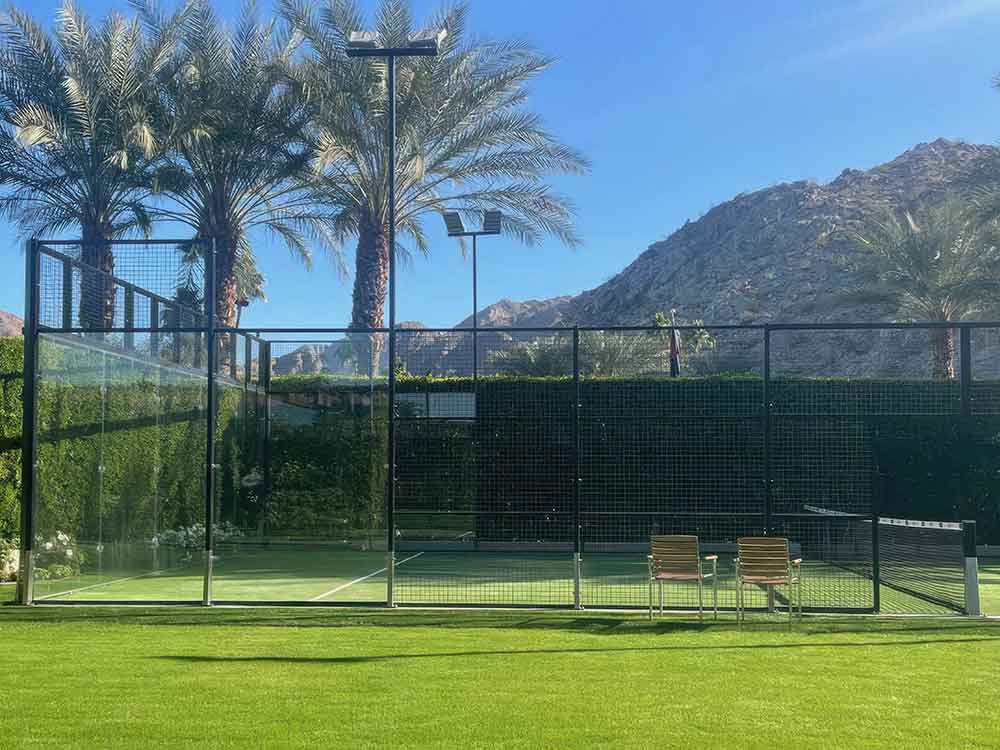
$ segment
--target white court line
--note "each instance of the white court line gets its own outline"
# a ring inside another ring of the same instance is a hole
[[[52,598],[71,595],[84,591],[123,582],[161,575],[170,572],[182,569],[187,566],[179,566],[168,569],[164,569],[159,571],[154,571],[130,577],[121,578],[73,589],[58,592],[40,597],[34,597],[34,601],[39,601]]]
[[[317,601],[321,600],[353,585],[385,572],[388,568],[382,568],[378,570],[359,578],[339,586],[315,597],[308,601]],[[396,567],[423,554],[423,550],[396,563]]]

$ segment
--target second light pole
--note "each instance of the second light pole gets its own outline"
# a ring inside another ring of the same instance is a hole
[[[452,237],[472,236],[472,287],[473,309],[472,321],[473,333],[473,377],[474,383],[478,378],[478,343],[477,339],[478,329],[477,270],[477,236],[492,235],[500,234],[502,215],[497,209],[483,212],[483,222],[481,230],[477,231],[466,230],[459,211],[448,211],[443,213],[448,235]]]
[[[448,32],[444,29],[413,36],[402,46],[383,45],[377,34],[370,32],[351,32],[346,53],[348,57],[376,57],[385,59],[387,66],[388,113],[387,131],[388,155],[388,270],[389,341],[388,346],[388,387],[389,419],[387,440],[388,462],[386,513],[386,539],[387,607],[395,606],[394,588],[395,532],[394,518],[396,477],[395,446],[396,431],[395,416],[395,303],[396,299],[395,248],[396,217],[395,182],[395,141],[396,137],[395,66],[397,57],[437,56],[440,44]]]

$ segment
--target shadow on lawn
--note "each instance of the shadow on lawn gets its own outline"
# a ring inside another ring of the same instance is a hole
[[[773,650],[817,648],[849,648],[904,647],[934,644],[962,644],[997,641],[999,637],[937,638],[877,641],[825,642],[760,643],[732,645],[681,645],[591,648],[550,648],[441,652],[402,654],[386,654],[332,657],[161,655],[149,659],[193,663],[249,663],[322,664],[350,664],[419,659],[556,655],[561,654],[602,654],[625,653]]]
[[[658,635],[689,632],[735,631],[737,627],[732,614],[723,614],[718,622],[708,618],[702,622],[690,616],[670,616],[650,621],[642,614],[595,612],[538,612],[447,610],[320,608],[278,609],[268,608],[134,607],[37,606],[33,607],[0,607],[0,625],[12,623],[50,624],[101,623],[128,625],[230,627],[331,628],[365,627],[404,628],[506,629],[563,631],[600,635]],[[785,617],[758,616],[751,616],[745,629],[749,633],[772,632],[800,636],[842,633],[919,634],[943,636],[977,634],[985,640],[1000,639],[1000,622],[962,619],[880,619],[864,617],[808,617],[789,632]]]

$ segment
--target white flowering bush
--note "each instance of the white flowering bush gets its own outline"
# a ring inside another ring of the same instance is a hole
[[[8,539],[0,538],[0,581],[14,580],[16,578],[19,564],[19,537]]]
[[[84,562],[84,555],[70,535],[62,531],[57,531],[49,537],[37,536],[34,544],[35,570],[38,578],[47,579],[55,579],[71,577],[79,574],[81,567]]]
[[[152,545],[157,546],[173,547],[190,551],[203,548],[205,543],[205,527],[202,523],[189,526],[166,530],[155,535],[152,539]],[[234,538],[243,536],[243,532],[236,526],[228,522],[214,525],[214,538],[216,542],[224,542]]]

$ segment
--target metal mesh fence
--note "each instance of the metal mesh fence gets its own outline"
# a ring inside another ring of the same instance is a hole
[[[526,606],[646,607],[651,593],[647,559],[652,535],[695,534],[712,563],[720,608],[736,607],[736,541],[745,536],[785,536],[793,557],[802,559],[803,606],[809,611],[960,611],[955,539],[896,539],[899,529],[876,522],[880,513],[919,518],[939,509],[980,518],[998,477],[998,327],[821,326],[396,330],[391,363],[388,332],[326,329],[316,335],[295,331],[207,330],[201,257],[191,246],[164,243],[115,247],[111,263],[76,245],[38,248],[38,544],[71,539],[77,565],[46,559],[38,578],[38,597],[186,601],[199,598],[205,569],[204,524],[212,522],[214,569],[208,587],[215,601],[436,604]],[[663,586],[664,607],[690,609],[700,604],[695,582]],[[782,587],[753,586],[746,595],[749,609],[781,608],[789,602]],[[941,564],[912,565],[933,540],[941,541]],[[139,455],[136,429],[156,449]],[[206,453],[211,446],[217,468],[206,481]],[[204,504],[205,481],[212,482],[211,504]],[[209,387],[217,414],[208,423]]]

